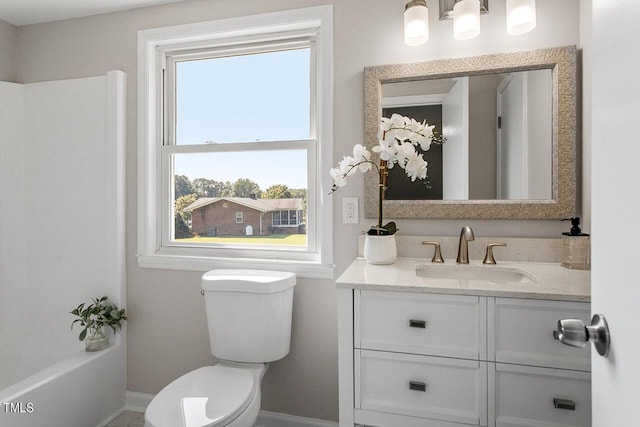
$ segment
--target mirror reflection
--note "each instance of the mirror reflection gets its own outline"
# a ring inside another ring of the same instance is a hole
[[[447,140],[441,147],[433,145],[426,155],[429,179],[426,185],[420,182],[408,186],[406,179],[390,176],[383,208],[388,218],[469,218],[560,219],[575,215],[577,187],[576,170],[577,140],[577,51],[575,46],[561,47],[469,57],[441,59],[424,62],[370,66],[364,68],[364,99],[365,143],[369,149],[378,144],[377,135],[381,117],[397,113],[434,124]],[[364,204],[366,217],[375,217],[378,210],[377,183],[373,175],[365,177]]]
[[[407,183],[399,170],[390,169],[386,200],[503,200],[552,199],[552,75],[551,68],[521,71],[492,73],[477,75],[382,83],[382,115],[388,117],[396,113],[435,125],[435,130],[447,140],[443,145],[433,144],[423,155],[428,164],[428,179]]]

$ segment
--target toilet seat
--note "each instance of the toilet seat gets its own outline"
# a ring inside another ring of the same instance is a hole
[[[147,408],[145,415],[146,425],[153,427],[202,427],[225,426],[240,415],[250,404],[259,386],[259,378],[250,370],[228,366],[215,365],[203,367],[188,373],[176,379],[157,394]]]

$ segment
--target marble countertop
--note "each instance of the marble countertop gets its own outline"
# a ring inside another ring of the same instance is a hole
[[[366,290],[435,293],[448,294],[505,297],[590,302],[590,270],[572,270],[562,267],[557,263],[525,262],[500,262],[497,267],[524,270],[534,281],[497,283],[481,280],[464,280],[420,277],[416,273],[416,266],[432,264],[422,258],[398,258],[393,265],[370,265],[362,258],[357,258],[336,281],[336,287]],[[495,267],[474,260],[468,265],[477,268],[490,269]],[[457,266],[455,260],[447,259],[441,266]],[[455,268],[466,268],[465,264]]]

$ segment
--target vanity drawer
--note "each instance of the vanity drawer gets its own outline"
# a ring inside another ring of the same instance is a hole
[[[487,381],[487,363],[477,361],[390,353],[377,351],[355,350],[355,408],[359,409],[483,426],[487,426],[487,408],[486,403]]]
[[[398,352],[482,360],[486,359],[486,298],[474,296],[455,296],[417,293],[369,291],[355,291],[354,311],[354,344],[356,348],[393,351]]]
[[[489,384],[495,388],[489,391],[489,409],[496,412],[490,414],[490,425],[498,427],[565,426],[580,427],[591,426],[591,397],[590,374],[586,372],[489,363]]]
[[[577,318],[583,320],[586,324],[590,324],[590,305],[587,303],[499,298],[490,301],[488,329],[489,347],[489,360],[508,363],[546,367],[589,371],[591,358],[590,346],[581,349],[564,345],[553,338],[553,331],[557,329],[557,321],[564,318]]]

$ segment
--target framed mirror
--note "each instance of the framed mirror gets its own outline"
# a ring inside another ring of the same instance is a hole
[[[387,218],[559,219],[574,215],[576,206],[577,101],[576,48],[572,46],[540,50],[431,61],[427,62],[366,67],[364,71],[365,97],[365,141],[369,150],[377,145],[378,126],[382,116],[389,117],[395,113],[430,123],[447,140],[442,144],[433,144],[423,155],[428,164],[427,180],[412,182],[399,171],[390,170],[383,209]],[[376,174],[365,174],[365,215],[376,218],[378,209],[377,180]]]

